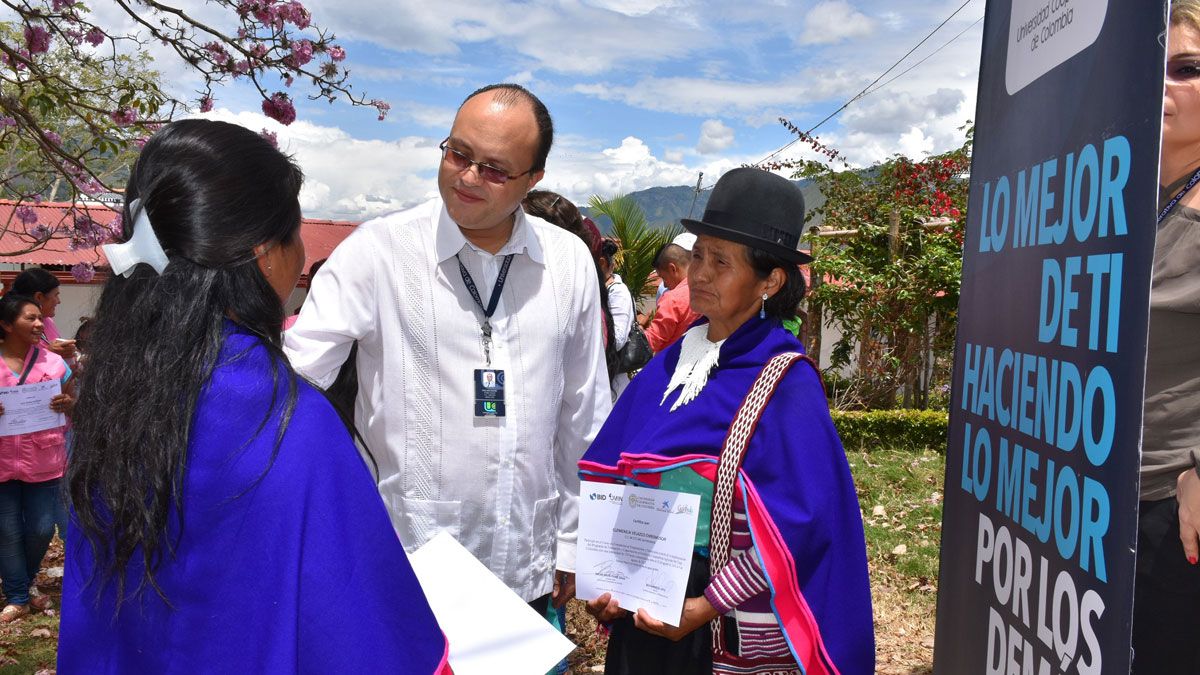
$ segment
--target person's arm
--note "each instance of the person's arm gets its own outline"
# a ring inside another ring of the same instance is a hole
[[[328,388],[334,381],[354,342],[375,330],[378,311],[376,304],[376,267],[384,263],[372,232],[360,229],[341,243],[310,282],[309,292],[297,321],[284,335],[284,349],[294,369],[324,389]]]
[[[633,303],[630,291],[624,283],[615,283],[608,287],[609,308],[613,319],[614,344],[615,350],[620,350],[627,343],[633,319]]]
[[[669,346],[678,332],[679,324],[686,315],[688,307],[680,303],[676,294],[669,292],[662,299],[652,321],[645,331],[652,350],[657,353]]]
[[[1178,475],[1177,482],[1177,494],[1179,525],[1179,534],[1187,561],[1195,566],[1200,559],[1200,545],[1198,541],[1200,537],[1200,476],[1195,468],[1190,468]],[[1195,461],[1197,451],[1193,451],[1193,461]]]
[[[555,477],[559,498],[556,568],[567,574],[560,585],[570,593],[560,592],[554,599],[556,606],[560,606],[573,594],[578,515],[579,484],[578,462],[602,425],[612,406],[601,333],[593,328],[600,322],[600,288],[593,280],[595,272],[590,278],[586,273],[577,275],[576,305],[581,310],[565,350],[563,397],[558,415],[555,439]],[[571,242],[576,265],[580,270],[591,268],[594,264],[581,242]]]

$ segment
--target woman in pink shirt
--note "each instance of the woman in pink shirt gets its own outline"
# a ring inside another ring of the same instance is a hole
[[[69,361],[74,359],[76,351],[74,340],[63,339],[53,319],[57,307],[60,303],[60,282],[50,271],[37,267],[24,270],[17,276],[12,285],[11,292],[30,298],[40,307],[44,331],[41,338],[45,348]]]
[[[30,613],[30,608],[47,609],[50,598],[39,593],[33,583],[54,532],[56,509],[59,499],[59,481],[64,472],[66,452],[65,425],[40,431],[0,437],[0,577],[7,604],[0,612],[0,622],[8,623]],[[69,367],[61,357],[48,351],[40,344],[44,333],[42,314],[37,302],[26,296],[10,293],[0,299],[0,331],[3,335],[2,353],[5,367],[0,368],[0,388],[58,380],[63,390],[51,399],[49,408],[60,413],[70,412],[74,403],[74,385]],[[0,404],[0,416],[5,412]]]

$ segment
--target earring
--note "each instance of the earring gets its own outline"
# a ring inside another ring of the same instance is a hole
[[[761,319],[766,319],[765,303],[769,297],[765,292],[762,296],[762,306],[760,310],[759,317]]]

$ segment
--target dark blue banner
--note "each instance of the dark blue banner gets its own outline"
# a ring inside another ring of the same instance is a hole
[[[1008,675],[1128,673],[1137,521],[1139,455],[1151,261],[1154,246],[1160,125],[1162,117],[1165,11],[1158,3],[1144,0],[989,0],[986,12],[948,446],[934,673]]]

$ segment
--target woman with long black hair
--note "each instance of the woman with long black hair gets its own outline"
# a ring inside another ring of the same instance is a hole
[[[152,672],[438,672],[445,667],[446,644],[405,557],[370,475],[344,424],[319,392],[297,377],[280,348],[283,305],[305,262],[298,195],[302,180],[300,169],[259,135],[229,123],[188,119],[167,125],[148,142],[133,168],[125,196],[122,243],[104,247],[114,272],[100,298],[76,414],[76,437],[67,479],[73,513],[64,581],[58,667],[61,673]]]

